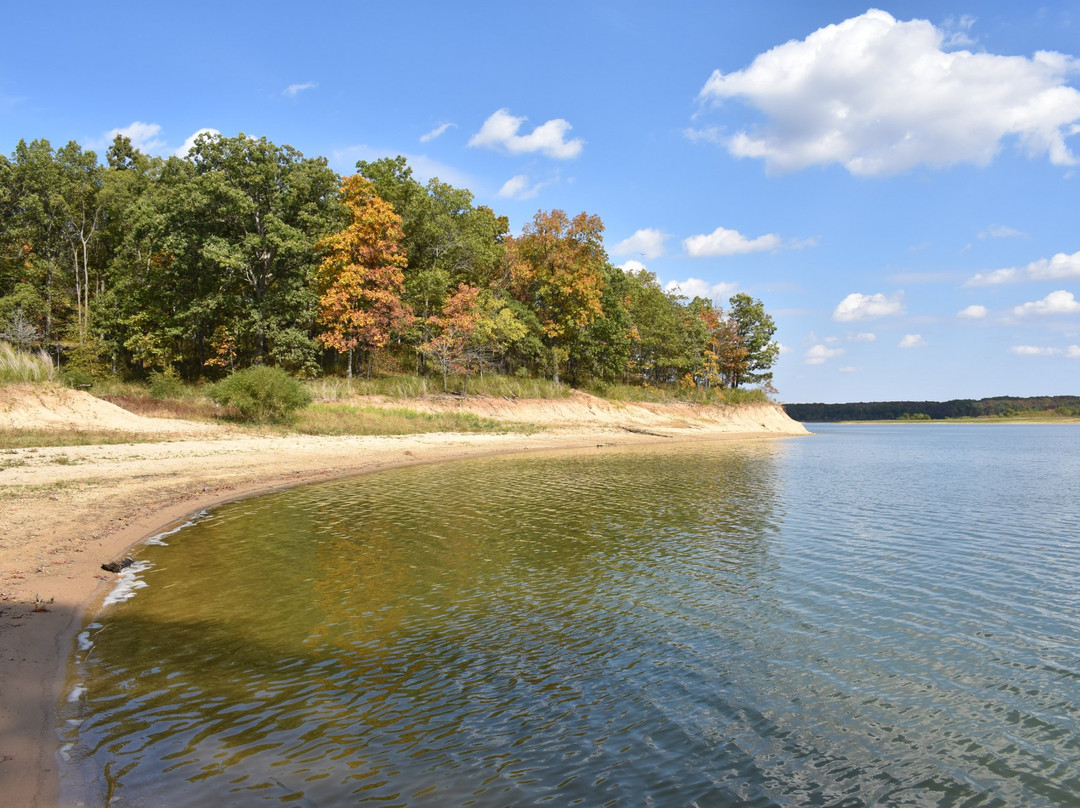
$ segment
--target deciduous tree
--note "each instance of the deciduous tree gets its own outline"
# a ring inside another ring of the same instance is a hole
[[[318,322],[325,328],[318,336],[320,343],[348,355],[348,375],[352,375],[353,351],[358,347],[368,353],[367,369],[370,376],[372,354],[386,346],[392,335],[400,331],[411,318],[411,309],[400,299],[403,288],[403,268],[406,262],[402,244],[401,220],[389,203],[378,196],[372,183],[359,175],[353,175],[342,181],[341,198],[348,212],[348,224],[344,229],[325,238],[318,244],[324,255],[314,280],[318,293]]]
[[[560,369],[573,355],[573,349],[587,328],[603,313],[604,271],[608,259],[602,242],[603,224],[600,218],[583,212],[571,219],[561,209],[549,212],[539,211],[524,228],[520,237],[508,239],[511,284],[515,294],[535,311],[541,323],[550,360],[553,379],[558,383]]]
[[[763,303],[744,293],[739,293],[729,298],[730,308],[728,317],[734,334],[728,337],[725,344],[732,347],[727,364],[728,387],[736,388],[746,384],[756,384],[770,388],[773,374],[770,370],[779,354],[779,344],[772,340],[776,330],[774,319],[765,312]],[[745,356],[737,360],[740,351],[745,351]]]

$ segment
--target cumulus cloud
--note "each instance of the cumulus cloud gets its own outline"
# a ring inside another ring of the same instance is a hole
[[[869,332],[863,332],[855,335],[853,339],[857,342],[874,342],[877,338],[876,334]]]
[[[831,348],[824,344],[817,344],[809,348],[805,354],[803,360],[804,364],[813,365],[823,364],[829,359],[844,355],[846,351],[841,348]]]
[[[664,243],[668,235],[657,229],[647,228],[637,230],[634,234],[612,246],[610,251],[614,255],[621,255],[638,254],[648,259],[658,258],[664,254]]]
[[[926,347],[927,343],[920,334],[908,334],[903,337],[897,346],[905,349],[910,348]]]
[[[451,128],[456,127],[456,124],[452,123],[444,123],[434,129],[424,134],[419,138],[420,142],[425,143],[436,139],[442,135]]]
[[[155,123],[146,123],[139,121],[135,121],[125,127],[110,130],[106,135],[106,140],[110,143],[118,135],[127,137],[135,148],[140,151],[146,153],[156,152],[164,148],[166,144],[164,140],[158,137],[162,131],[162,127]]]
[[[537,127],[530,133],[523,135],[517,134],[527,118],[513,116],[506,108],[495,111],[484,123],[479,132],[472,136],[468,145],[506,151],[512,154],[539,152],[553,158],[566,159],[577,157],[583,149],[584,141],[579,138],[566,141],[566,135],[573,128],[565,119],[553,119]]]
[[[1036,316],[1080,313],[1080,302],[1076,301],[1073,293],[1063,290],[1059,290],[1050,293],[1042,300],[1024,303],[1014,308],[1013,313],[1019,316]]]
[[[290,85],[284,90],[282,94],[290,98],[294,98],[299,94],[304,91],[316,88],[318,85],[314,82],[306,82],[302,83],[297,83]]]
[[[902,295],[898,293],[889,298],[880,293],[871,295],[866,295],[859,293],[852,293],[845,297],[836,307],[832,315],[832,319],[839,322],[848,322],[903,314]]]
[[[945,50],[945,33],[926,20],[898,21],[886,12],[873,9],[860,16],[816,30],[804,40],[790,41],[756,57],[747,68],[726,74],[715,70],[699,94],[703,101],[719,104],[728,99],[742,99],[765,115],[766,125],[759,131],[740,131],[722,140],[734,156],[762,158],[770,171],[794,171],[813,165],[839,163],[854,175],[883,176],[901,172],[918,165],[945,166],[958,163],[989,164],[1007,136],[1018,139],[1030,156],[1045,154],[1054,165],[1071,166],[1079,162],[1066,143],[1080,120],[1080,92],[1066,83],[1067,76],[1078,68],[1078,59],[1055,52],[1038,51],[1032,58]]]
[[[693,257],[705,257],[731,255],[773,250],[781,247],[781,240],[778,235],[770,234],[751,239],[734,230],[718,227],[712,233],[695,235],[684,239],[683,244],[686,253]]]
[[[212,128],[201,128],[188,137],[184,142],[183,145],[174,152],[175,156],[183,158],[187,157],[189,153],[194,146],[197,139],[202,135],[219,136],[222,134],[217,130]]]
[[[625,272],[632,272],[647,271],[647,268],[645,264],[636,260],[630,259],[619,265],[617,267]]]
[[[1004,268],[985,273],[978,273],[964,283],[964,287],[978,287],[1030,281],[1038,281],[1080,278],[1080,251],[1072,254],[1059,253],[1048,259],[1041,259],[1018,268]]]
[[[1071,345],[1066,349],[1065,354],[1067,358],[1074,359],[1080,359],[1080,345]]]
[[[984,306],[979,304],[973,304],[958,312],[957,316],[961,318],[970,319],[980,319],[986,317],[988,313],[988,309]]]
[[[664,287],[666,291],[684,295],[689,298],[702,297],[714,301],[727,298],[734,294],[738,288],[738,283],[719,283],[711,284],[701,279],[691,277],[683,281],[670,281]]]

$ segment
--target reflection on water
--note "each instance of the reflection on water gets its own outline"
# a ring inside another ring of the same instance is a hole
[[[113,805],[429,805],[1073,805],[1080,790],[1080,661],[1075,558],[1080,521],[1079,431],[1038,432],[996,432],[836,427],[814,438],[480,460],[398,470],[235,503],[139,554],[148,586],[131,601],[108,608],[78,655],[79,698],[64,706],[70,755],[64,790],[71,801]]]

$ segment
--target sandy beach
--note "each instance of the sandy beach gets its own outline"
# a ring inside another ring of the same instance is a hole
[[[102,570],[101,564],[121,558],[130,547],[205,508],[241,497],[305,483],[407,465],[483,455],[565,449],[597,451],[614,444],[706,440],[807,434],[775,405],[750,405],[738,408],[617,404],[582,394],[554,401],[508,401],[504,399],[436,400],[406,405],[435,409],[464,409],[508,422],[539,425],[542,432],[489,434],[429,434],[387,437],[325,437],[253,433],[206,424],[140,417],[80,392],[12,386],[0,390],[0,430],[33,428],[113,430],[132,439],[132,443],[0,450],[0,791],[7,806],[58,806],[56,713],[75,636],[85,619],[97,610],[116,577]]]

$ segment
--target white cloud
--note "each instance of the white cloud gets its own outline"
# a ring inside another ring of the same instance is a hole
[[[762,131],[741,131],[723,141],[733,156],[763,158],[771,171],[790,171],[837,161],[855,175],[878,176],[898,173],[920,164],[943,166],[959,163],[989,164],[1005,137],[1016,137],[1030,155],[1046,154],[1052,164],[1070,166],[1079,162],[1066,143],[1080,117],[1080,91],[1066,84],[1068,74],[1077,69],[1078,60],[1060,53],[1039,51],[1032,58],[942,50],[946,35],[926,20],[898,21],[886,12],[872,9],[862,15],[815,31],[802,41],[790,41],[757,56],[748,68],[726,74],[716,70],[702,88],[700,99],[717,103],[740,97],[768,118]]]
[[[419,138],[420,142],[425,143],[436,139],[442,135],[451,128],[457,127],[455,123],[444,123],[423,135]]]
[[[1021,237],[1028,234],[1011,227],[1003,225],[992,225],[986,230],[979,233],[978,238],[983,240],[993,238],[1004,238]]]
[[[904,336],[898,344],[898,348],[912,348],[925,347],[927,343],[920,334],[909,334]]]
[[[1042,347],[1026,345],[1018,345],[1010,348],[1009,353],[1022,356],[1050,356],[1062,353],[1059,349],[1048,347]]]
[[[986,317],[988,313],[988,310],[985,306],[977,304],[973,304],[958,312],[957,316],[961,318],[970,319],[980,319]]]
[[[854,366],[844,366],[839,368],[838,367],[838,371],[842,373],[857,373],[859,369]]]
[[[496,195],[503,198],[523,200],[533,198],[537,195],[542,185],[540,184],[530,185],[528,176],[524,175],[516,175],[506,181]]]
[[[1080,313],[1080,302],[1076,301],[1073,293],[1062,290],[1052,292],[1041,300],[1025,303],[1014,308],[1013,313],[1019,316],[1032,316]]]
[[[631,259],[619,265],[617,267],[627,273],[632,272],[647,271],[646,265],[639,261]]]
[[[980,287],[1010,283],[1030,281],[1059,280],[1063,279],[1080,278],[1080,251],[1072,254],[1059,253],[1048,259],[1042,259],[1032,262],[1021,268],[1004,268],[985,273],[978,273],[964,283],[964,287]]]
[[[847,352],[841,348],[831,348],[824,344],[817,344],[808,349],[804,356],[803,360],[804,364],[813,365],[822,364],[829,359],[844,355]]]
[[[218,130],[211,128],[201,128],[188,137],[184,142],[182,146],[175,151],[174,155],[182,158],[186,158],[191,150],[194,146],[196,141],[201,135],[220,136],[221,134]]]
[[[289,86],[284,90],[282,94],[291,98],[295,98],[299,93],[318,87],[317,83],[313,82],[305,82],[303,83],[296,83]]]
[[[890,298],[880,293],[872,295],[864,295],[860,293],[852,293],[845,297],[836,307],[832,315],[833,320],[841,322],[848,322],[903,314],[902,295],[898,293]]]
[[[862,332],[864,333],[859,333],[854,336],[854,341],[859,342],[874,342],[877,338],[876,334],[869,332]]]
[[[689,298],[701,297],[714,301],[728,298],[738,290],[738,283],[721,283],[711,284],[701,279],[691,277],[683,281],[670,281],[664,287],[666,291],[684,295]]]
[[[125,127],[110,130],[106,135],[109,145],[117,135],[127,137],[136,149],[145,153],[152,153],[163,149],[166,145],[165,141],[159,138],[162,127],[155,123],[146,123],[139,121],[135,121]]]
[[[1067,358],[1074,359],[1080,359],[1080,345],[1070,345],[1066,350],[1065,354]]]
[[[684,249],[691,257],[704,257],[740,254],[777,249],[781,244],[781,238],[773,233],[751,239],[734,230],[718,227],[710,234],[701,234],[688,237],[683,242]]]
[[[612,254],[617,255],[639,254],[648,259],[658,258],[664,254],[664,242],[669,236],[657,229],[647,228],[637,230],[632,236],[617,243],[610,250]]]
[[[468,145],[496,149],[503,149],[513,154],[540,152],[550,157],[561,159],[567,159],[577,157],[583,149],[584,141],[579,138],[567,141],[565,137],[572,127],[565,119],[553,119],[537,127],[529,134],[519,136],[518,131],[527,119],[511,115],[507,109],[500,109],[491,115],[484,123],[480,131],[473,135]]]

